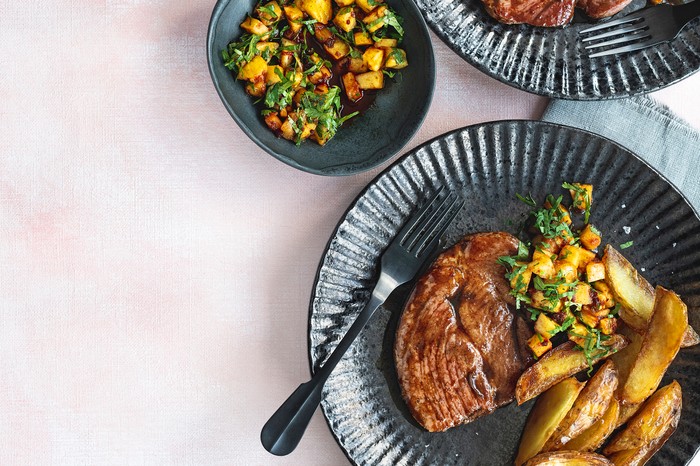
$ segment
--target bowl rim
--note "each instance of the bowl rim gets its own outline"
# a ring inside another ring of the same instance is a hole
[[[330,168],[316,168],[307,166],[290,157],[272,150],[268,145],[264,143],[236,112],[224,96],[221,90],[220,82],[215,73],[213,60],[216,55],[213,46],[216,26],[223,11],[232,0],[217,0],[212,12],[208,25],[206,49],[208,70],[215,89],[219,98],[230,115],[245,134],[264,151],[278,160],[294,168],[311,174],[327,176],[346,176],[353,175],[368,171],[388,161],[400,153],[413,138],[422,126],[432,104],[436,83],[436,69],[434,49],[430,34],[430,30],[423,15],[417,6],[414,0],[400,0],[413,15],[420,28],[428,39],[426,48],[427,54],[426,58],[428,73],[428,89],[422,113],[417,120],[414,129],[406,134],[405,140],[395,140],[395,148],[390,149],[370,163],[360,163],[354,162],[341,165],[336,165]]]

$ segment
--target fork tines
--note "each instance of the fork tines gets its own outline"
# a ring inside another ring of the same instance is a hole
[[[644,17],[636,15],[631,15],[619,19],[605,22],[580,31],[580,34],[586,36],[582,38],[582,42],[587,43],[595,41],[602,41],[592,44],[586,45],[584,49],[595,52],[588,55],[593,58],[637,50],[645,48],[653,44],[652,37],[649,31],[649,27]],[[618,47],[606,50],[599,50],[605,47],[613,45],[618,45]],[[586,35],[594,32],[599,32],[593,35]]]

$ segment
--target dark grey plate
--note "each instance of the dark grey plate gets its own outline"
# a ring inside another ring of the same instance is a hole
[[[234,79],[231,73],[223,64],[220,51],[241,35],[240,24],[257,2],[256,0],[218,0],[210,20],[207,42],[207,54],[210,73],[215,87],[225,107],[242,130],[265,151],[285,163],[301,170],[322,175],[348,175],[368,170],[384,162],[397,153],[408,143],[420,126],[426,115],[432,98],[435,81],[435,69],[434,56],[427,26],[412,0],[391,0],[387,3],[404,19],[405,38],[402,47],[406,50],[409,64],[398,76],[395,83],[388,78],[386,88],[379,92],[372,107],[360,116],[348,122],[326,146],[322,147],[309,140],[298,147],[289,141],[276,137],[264,124],[258,108],[253,105],[253,101],[244,91],[242,84]]]
[[[589,59],[585,54],[578,36],[579,31],[590,25],[587,19],[576,17],[575,23],[563,28],[540,28],[523,25],[506,25],[498,22],[487,14],[480,0],[416,0],[428,23],[438,36],[460,56],[485,73],[503,82],[532,93],[563,99],[596,100],[627,97],[660,89],[681,80],[700,69],[700,20],[696,20],[671,42],[660,44],[651,48],[622,55]],[[645,0],[634,0],[620,15],[626,14],[645,5]]]
[[[467,204],[446,235],[448,244],[470,232],[505,230],[515,233],[516,226],[527,214],[527,207],[515,199],[515,193],[530,193],[540,200],[548,193],[561,191],[562,180],[594,183],[594,201],[591,221],[603,231],[603,241],[616,246],[633,239],[635,244],[623,252],[652,284],[660,284],[677,291],[688,305],[691,324],[700,329],[700,219],[682,195],[670,183],[633,154],[604,138],[575,129],[541,122],[514,121],[483,124],[448,133],[408,153],[373,181],[350,207],[331,238],[319,268],[310,306],[309,337],[311,367],[326,359],[368,299],[378,270],[379,255],[421,201],[441,184],[463,196]],[[396,322],[408,291],[407,288],[379,311],[337,367],[323,390],[322,409],[337,441],[353,463],[367,465],[465,465],[511,465],[531,402],[519,407],[512,404],[474,422],[442,433],[428,433],[416,425],[402,400],[394,368],[392,352]],[[683,410],[678,430],[649,464],[678,465],[688,462],[700,444],[700,346],[681,350],[662,383],[677,379],[683,388]],[[625,225],[631,228],[630,234],[623,233]]]

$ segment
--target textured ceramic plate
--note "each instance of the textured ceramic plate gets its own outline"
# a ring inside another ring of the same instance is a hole
[[[404,19],[405,38],[402,45],[406,52],[410,65],[399,73],[394,81],[387,79],[385,88],[379,93],[371,107],[361,115],[351,120],[340,129],[334,138],[322,147],[311,141],[307,141],[299,146],[276,136],[267,128],[260,115],[260,109],[253,105],[253,101],[245,92],[241,83],[236,81],[223,63],[220,51],[241,35],[240,24],[253,9],[258,0],[219,0],[214,8],[209,25],[207,44],[207,56],[210,73],[215,87],[225,107],[239,126],[255,143],[272,156],[295,168],[320,175],[349,175],[368,170],[386,161],[400,151],[416,133],[426,115],[432,99],[435,81],[434,55],[427,26],[420,12],[412,0],[389,0],[388,4]]]
[[[325,360],[368,299],[378,271],[380,254],[418,205],[441,184],[460,194],[467,204],[446,235],[447,244],[468,233],[497,230],[515,232],[516,226],[527,214],[527,206],[516,200],[515,193],[530,193],[540,200],[548,193],[560,191],[562,180],[594,183],[594,204],[591,221],[602,230],[604,242],[616,245],[633,240],[635,245],[623,252],[652,284],[661,284],[678,292],[688,304],[691,324],[700,329],[700,220],[683,196],[661,176],[634,155],[608,140],[579,130],[540,122],[500,122],[464,128],[436,139],[407,154],[372,182],[349,208],[330,241],[319,268],[311,302],[309,328],[310,357],[313,368]],[[337,367],[324,388],[322,408],[337,441],[353,463],[365,465],[511,465],[524,423],[533,401],[519,407],[514,403],[474,422],[442,433],[427,433],[415,423],[402,400],[393,362],[392,351],[397,320],[409,289],[405,289],[379,310]],[[688,462],[700,444],[700,346],[681,350],[662,383],[677,379],[683,388],[683,410],[678,430],[649,464],[678,465]]]
[[[499,23],[487,14],[480,0],[416,0],[428,23],[438,36],[460,56],[485,73],[506,83],[529,92],[563,99],[595,100],[626,97],[660,89],[686,77],[700,69],[700,20],[697,19],[672,41],[628,54],[590,59],[586,56],[578,37],[579,31],[592,24],[577,16],[574,23],[564,28],[539,28],[522,25],[507,25]],[[620,15],[633,11],[644,6],[646,0],[634,0]]]

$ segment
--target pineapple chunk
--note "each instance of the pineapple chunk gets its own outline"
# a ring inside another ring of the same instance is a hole
[[[290,114],[285,120],[282,124],[280,128],[280,135],[284,138],[288,140],[294,140],[295,136],[294,127],[292,123],[292,115],[295,114]]]
[[[574,295],[572,301],[575,303],[583,305],[589,305],[593,302],[592,297],[592,291],[591,286],[584,282],[579,282],[576,286],[574,290]]]
[[[360,74],[355,77],[360,89],[382,89],[384,86],[384,75],[382,71],[370,71]]]
[[[367,27],[367,29],[370,33],[374,33],[379,29],[384,26],[384,17],[387,11],[387,7],[383,5],[376,8],[363,19],[363,21]]]
[[[353,73],[347,73],[342,76],[342,82],[348,99],[354,102],[362,98],[363,95],[358,83]]]
[[[277,131],[281,129],[282,123],[277,112],[272,112],[264,116],[264,120],[267,125],[272,131]]]
[[[269,86],[275,84],[281,81],[283,79],[279,76],[284,74],[284,72],[281,66],[277,65],[267,66],[266,77],[265,83]]]
[[[595,258],[595,253],[574,245],[565,245],[562,249],[558,256],[560,260],[569,262],[579,269],[585,270],[585,266]]]
[[[398,43],[397,39],[385,38],[381,38],[374,43],[374,47],[389,49],[391,49],[397,47]]]
[[[528,341],[528,345],[532,351],[534,356],[538,358],[551,349],[552,345],[551,340],[545,339],[539,335],[535,333]]]
[[[363,54],[363,60],[369,70],[374,71],[380,70],[384,59],[384,52],[382,49],[374,47],[369,47]]]
[[[567,225],[571,225],[572,221],[570,214],[567,208],[563,204],[559,203],[557,209],[561,215],[561,221]],[[551,209],[553,205],[548,199],[542,205],[547,209]]]
[[[345,7],[353,5],[355,2],[355,0],[335,0],[336,4],[340,7]]]
[[[257,12],[260,19],[265,25],[271,25],[279,21],[282,17],[282,10],[279,4],[275,1],[271,1],[263,6],[257,8]]]
[[[319,145],[323,146],[327,143],[331,136],[327,128],[321,125],[317,125],[315,132],[312,135],[312,139],[316,141]]]
[[[555,272],[554,265],[550,257],[543,254],[536,257],[533,253],[533,259],[528,266],[534,274],[539,276],[545,279],[551,279],[555,277]]]
[[[351,57],[347,59],[349,60],[347,67],[347,70],[355,74],[363,73],[369,70],[368,69],[363,59],[361,58],[355,58]]]
[[[351,48],[349,44],[339,38],[336,38],[331,45],[325,44],[324,48],[328,54],[336,60],[339,60],[349,54],[351,50]]]
[[[334,16],[333,22],[337,27],[346,32],[352,31],[356,27],[357,22],[354,10],[350,7],[346,7],[339,10],[335,17]]]
[[[525,292],[527,289],[531,280],[532,273],[531,269],[527,267],[527,264],[521,262],[517,262],[514,270],[515,272],[510,280],[510,284],[511,288],[517,292]]]
[[[312,134],[316,128],[316,123],[308,122],[307,122],[303,125],[301,134],[300,139],[304,140],[309,138]]]
[[[557,323],[543,313],[540,313],[534,326],[535,332],[542,336],[543,338],[548,339],[552,337],[556,332],[559,327]]]
[[[264,23],[257,19],[251,17],[247,17],[240,26],[244,30],[252,34],[261,36],[267,34],[270,30]]]
[[[531,303],[530,303],[533,308],[540,309],[549,312],[556,313],[560,311],[563,307],[561,300],[557,300],[553,302],[546,297],[545,297],[543,292],[539,290],[532,290],[530,293]]]
[[[266,90],[266,86],[262,75],[259,78],[253,81],[249,82],[245,85],[245,91],[253,97],[261,97],[265,94]]]
[[[574,322],[573,324],[567,332],[569,340],[574,341],[578,345],[585,348],[587,338],[589,334],[588,329],[582,324],[578,322]]]
[[[591,283],[606,279],[605,278],[605,269],[604,265],[601,261],[597,260],[593,260],[586,265],[586,277],[587,281]]]
[[[581,232],[580,235],[580,241],[583,246],[587,249],[592,250],[596,249],[601,243],[601,237],[599,233],[596,229],[589,224],[587,224]]]
[[[393,48],[389,53],[388,51],[387,58],[385,64],[385,68],[397,69],[401,69],[407,67],[408,63],[405,51],[401,49],[397,48]]]
[[[354,35],[354,42],[356,46],[361,46],[372,45],[373,41],[370,34],[366,32],[355,32]]]
[[[577,268],[570,263],[565,261],[557,260],[554,263],[555,276],[560,277],[564,279],[566,283],[571,283],[577,280],[578,276],[577,272]],[[564,287],[567,289],[569,287]]]
[[[599,316],[592,313],[587,308],[581,311],[581,321],[589,327],[594,328],[597,326],[600,319]]]
[[[383,3],[383,0],[356,0],[356,4],[366,13],[370,13],[376,7],[381,3]]]
[[[316,21],[322,24],[328,24],[332,18],[332,5],[331,0],[300,0],[299,4],[300,8]]]
[[[616,318],[612,317],[607,317],[599,320],[599,327],[601,332],[606,335],[611,335],[616,332],[618,322]]]
[[[612,291],[606,282],[602,281],[598,281],[593,284],[593,286],[596,290],[598,299],[600,303],[601,307],[608,309],[615,306],[615,302]]]
[[[257,78],[266,74],[268,65],[266,61],[260,56],[256,55],[253,59],[241,68],[238,74],[237,78],[243,80],[253,81]]]
[[[590,184],[572,183],[573,186],[580,188],[580,190],[569,189],[573,201],[572,208],[580,211],[589,210],[592,203],[592,196],[593,186]]]
[[[304,15],[303,11],[293,5],[284,5],[284,11],[286,16],[288,20],[289,26],[292,32],[296,34],[302,29],[303,25],[302,23]]]
[[[261,41],[256,44],[256,49],[257,51],[262,53],[263,52],[270,51],[268,52],[274,53],[279,47],[279,43],[270,41]]]

